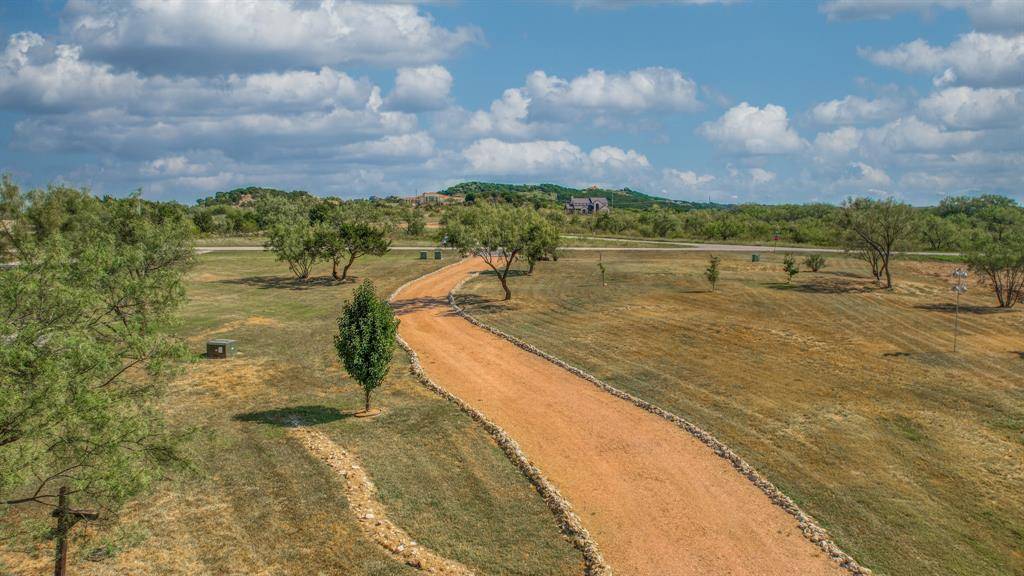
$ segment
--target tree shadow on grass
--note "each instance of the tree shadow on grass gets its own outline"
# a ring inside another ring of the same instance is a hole
[[[305,279],[283,276],[253,276],[247,277],[221,280],[217,283],[250,286],[262,289],[275,289],[306,290],[317,287],[336,286],[358,282],[356,277],[350,276],[343,281],[337,280],[330,276],[316,277]]]
[[[996,306],[984,306],[960,305],[959,309],[961,313],[982,315],[989,314],[1009,313],[1013,310]],[[954,314],[956,311],[956,306],[952,303],[931,303],[929,304],[921,304],[915,305],[915,308],[930,311]]]
[[[509,301],[487,299],[475,294],[460,294],[456,296],[456,302],[460,307],[468,309],[471,308],[473,313],[487,313],[508,311],[516,309],[515,300],[515,295],[513,292],[513,299]]]
[[[527,271],[518,269],[511,269],[508,274],[508,278],[528,276]],[[492,270],[479,271],[479,275],[483,276],[487,276],[496,278],[497,274]]]
[[[790,291],[809,294],[838,294],[861,293],[868,293],[877,291],[882,289],[871,283],[834,282],[824,281],[817,281],[806,283],[797,283],[789,284],[782,282],[770,283],[762,284],[769,289]]]
[[[445,309],[449,308],[447,298],[433,297],[422,297],[418,298],[403,298],[392,301],[391,305],[396,315],[403,315],[423,310],[441,308]]]
[[[236,421],[267,424],[282,427],[305,426],[323,424],[353,417],[351,413],[342,412],[336,408],[316,405],[307,405],[238,414],[232,418]]]

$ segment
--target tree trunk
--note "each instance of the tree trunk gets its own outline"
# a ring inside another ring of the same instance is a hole
[[[527,273],[528,275],[532,275],[533,273],[536,261],[531,259],[528,263],[528,269]]]
[[[344,267],[341,276],[340,280],[346,280],[348,272],[351,266],[356,258],[356,254],[352,253],[350,256],[348,261]]]
[[[506,275],[498,275],[505,295],[503,299],[505,301],[509,301],[512,297],[511,292],[508,286],[507,281]]]
[[[893,284],[891,272],[889,266],[889,260],[885,258],[883,265],[883,269],[885,274],[886,280],[886,288],[890,290],[893,289]]]
[[[364,411],[369,413],[370,409],[370,395],[371,393],[369,389],[364,389]]]
[[[332,277],[337,280],[340,280],[339,276],[338,271],[339,258],[335,257],[332,260]]]

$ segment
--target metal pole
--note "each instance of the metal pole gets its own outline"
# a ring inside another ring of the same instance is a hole
[[[954,353],[958,352],[958,342],[959,320],[959,302],[960,294],[957,290],[956,297],[955,326],[954,337]]]
[[[68,551],[67,538],[69,530],[69,517],[67,497],[67,486],[61,486],[59,493],[59,497],[57,513],[57,538],[54,576],[66,576]]]

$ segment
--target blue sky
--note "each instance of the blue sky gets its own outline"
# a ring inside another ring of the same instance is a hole
[[[672,198],[729,202],[837,202],[850,195],[893,196],[919,204],[936,204],[943,196],[995,192],[1024,200],[1024,2],[936,0],[792,2],[627,2],[600,0],[539,3],[483,2],[368,4],[338,1],[180,2],[76,1],[0,4],[0,168],[25,187],[60,182],[91,187],[96,193],[119,195],[141,188],[146,197],[189,202],[218,190],[256,184],[347,197],[417,193],[469,179],[631,188]]]

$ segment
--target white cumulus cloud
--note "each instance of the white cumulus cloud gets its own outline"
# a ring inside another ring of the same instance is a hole
[[[409,111],[420,111],[441,109],[449,105],[450,98],[449,94],[453,83],[453,77],[447,69],[439,65],[412,68],[408,67],[399,68],[397,72],[394,89],[385,101],[389,107]]]
[[[857,96],[849,95],[840,100],[836,99],[817,104],[811,111],[813,118],[817,121],[824,124],[852,124],[890,119],[898,113],[902,107],[902,103],[895,99],[883,98],[870,100]]]
[[[781,154],[799,151],[804,146],[804,142],[789,124],[786,108],[771,103],[761,108],[743,102],[729,110],[717,120],[703,124],[698,131],[701,135],[724,148],[738,152],[750,154]]]
[[[430,17],[411,4],[387,4],[324,0],[314,3],[285,0],[210,0],[199,2],[187,0],[70,0],[62,13],[62,26],[66,33],[89,54],[147,71],[220,70],[257,69],[271,67],[286,62],[293,66],[331,66],[353,62],[365,62],[382,65],[431,63],[451,56],[461,46],[481,40],[481,32],[473,27],[460,27],[452,30],[437,26]]]
[[[1024,115],[1024,88],[982,88],[978,89],[962,86],[943,90],[932,94],[919,102],[919,107],[923,115],[940,120],[947,126],[959,128],[1010,127],[1020,126]]]
[[[654,110],[694,111],[700,106],[697,97],[697,84],[677,70],[669,68],[650,67],[635,70],[622,74],[609,73],[602,70],[591,69],[586,74],[567,80],[538,71],[531,72],[526,81],[526,90],[537,106],[562,114],[581,109],[618,111],[627,113]]]
[[[477,140],[462,151],[470,171],[476,174],[562,174],[574,177],[585,176],[599,176],[649,168],[650,164],[646,157],[632,150],[625,151],[611,146],[598,147],[588,153],[576,145],[564,140],[540,140],[521,142],[508,142],[492,138]]]
[[[1009,37],[987,33],[971,32],[960,36],[948,46],[933,46],[921,39],[902,44],[890,50],[861,49],[860,53],[875,64],[896,68],[908,72],[922,72],[938,74],[936,81],[937,85],[960,84],[975,86],[1010,86],[1024,84],[1024,33]]]

